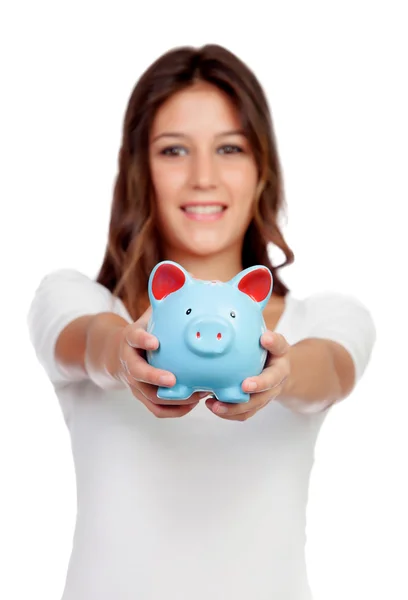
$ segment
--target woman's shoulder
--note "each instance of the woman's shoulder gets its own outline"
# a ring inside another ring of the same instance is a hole
[[[356,380],[360,379],[369,361],[377,337],[375,323],[370,310],[366,304],[354,294],[350,293],[331,291],[319,291],[306,296],[302,299],[296,299],[290,296],[291,310],[285,323],[285,327],[292,338],[292,342],[307,338],[318,338],[329,339],[342,345],[349,353],[353,360],[356,371]]]
[[[376,337],[376,328],[373,316],[368,306],[354,294],[337,291],[318,291],[301,298],[289,294],[287,300],[287,316],[286,325],[289,329],[293,328],[302,333],[302,336],[313,337],[321,337],[335,340],[350,340],[363,341],[370,349],[374,344]]]
[[[332,331],[365,330],[367,336],[375,338],[375,330],[374,319],[368,306],[360,299],[351,293],[336,291],[318,291],[302,296],[289,291],[284,298],[284,309],[278,323],[278,328],[294,335],[314,334],[325,333]]]
[[[61,267],[46,272],[40,279],[40,285],[44,283],[48,284],[68,281],[75,282],[91,283],[92,282],[98,285],[95,279],[93,279],[84,272],[74,268],[65,267]]]
[[[101,293],[105,294],[105,296],[112,295],[111,291],[93,278],[82,271],[74,268],[63,267],[51,270],[42,275],[37,285],[37,289],[54,288],[64,288],[64,286],[73,286],[77,289],[81,288],[98,290]]]
[[[83,271],[75,268],[63,267],[47,271],[37,282],[34,293],[33,303],[37,306],[46,306],[50,305],[63,307],[66,306],[78,306],[95,307],[102,311],[107,311],[111,310],[115,312],[120,303],[119,299],[115,297],[110,289],[100,283],[94,278]],[[123,310],[123,306],[119,307]]]
[[[316,317],[320,320],[325,314],[330,315],[349,315],[366,313],[369,314],[369,307],[360,299],[355,295],[351,293],[328,290],[321,290],[309,294],[303,297],[297,297],[290,293],[288,295],[287,302],[294,310],[303,313],[304,318],[308,318],[312,319]]]

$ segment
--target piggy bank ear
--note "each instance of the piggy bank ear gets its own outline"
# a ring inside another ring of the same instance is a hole
[[[149,279],[148,290],[150,302],[152,306],[183,287],[189,277],[188,273],[177,263],[170,261],[164,261],[157,264],[152,271]]]
[[[271,295],[273,286],[273,278],[269,268],[262,266],[254,266],[246,269],[240,273],[229,282],[238,288],[242,292],[246,294],[258,304],[261,310],[264,309]]]

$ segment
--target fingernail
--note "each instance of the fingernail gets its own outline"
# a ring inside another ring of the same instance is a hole
[[[157,344],[156,340],[152,338],[146,341],[146,349],[152,349],[156,348]]]
[[[257,386],[256,382],[252,381],[248,381],[246,384],[248,391],[254,391],[257,387]]]
[[[202,391],[204,392],[199,392],[199,398],[202,399],[214,399],[215,397],[212,393],[207,391]]]
[[[161,385],[165,385],[170,386],[174,385],[174,379],[172,376],[168,375],[163,375],[159,377],[159,384]]]

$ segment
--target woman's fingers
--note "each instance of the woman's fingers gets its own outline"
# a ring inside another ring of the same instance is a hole
[[[163,405],[152,402],[145,397],[140,393],[137,397],[146,407],[152,414],[159,418],[178,418],[184,416],[190,412],[194,409],[197,403],[195,404],[182,405],[178,404],[174,406]]]
[[[137,396],[138,400],[143,403],[150,412],[159,418],[179,418],[186,415],[194,409],[197,403],[195,404],[182,405],[178,404],[174,406],[170,406],[158,404],[153,403],[145,397],[140,392]]]
[[[187,399],[174,401],[161,399],[157,397],[157,387],[143,383],[138,383],[133,390],[134,395],[156,416],[160,418],[171,418],[184,416],[194,408],[199,403],[199,398],[197,393],[194,394]]]
[[[158,386],[170,387],[176,384],[176,377],[169,371],[158,369],[150,365],[144,358],[141,351],[152,349],[158,347],[158,340],[153,335],[149,334],[143,329],[130,327],[126,333],[125,338],[126,342],[122,350],[120,359],[122,366],[126,372],[126,377],[130,385],[132,385],[132,379]]]
[[[156,350],[159,345],[158,339],[153,335],[147,332],[146,330],[139,327],[130,327],[126,334],[126,340],[129,345],[134,348],[142,350]]]
[[[176,383],[176,378],[174,374],[166,370],[155,368],[146,361],[144,351],[155,350],[159,347],[159,341],[155,336],[147,332],[146,328],[149,317],[149,310],[142,317],[135,323],[128,326],[122,339],[122,344],[120,352],[120,359],[121,369],[120,378],[130,388],[133,395],[146,406],[149,411],[159,418],[168,418],[184,416],[198,404],[200,397],[198,393],[194,393],[188,399],[172,400],[161,399],[157,397],[157,387],[173,387]]]
[[[153,385],[139,381],[134,385],[135,389],[140,391],[149,401],[155,404],[173,406],[176,404],[179,405],[186,405],[195,404],[201,399],[198,392],[192,394],[189,398],[185,399],[179,399],[175,400],[158,398],[157,393],[157,387]]]
[[[269,353],[274,356],[280,356],[284,354],[289,350],[290,346],[284,336],[273,331],[267,330],[261,337],[261,343],[264,348],[268,350]]]
[[[263,408],[273,399],[272,395],[263,393],[265,394],[259,394],[251,395],[250,401],[246,403],[223,403],[216,400],[206,400],[207,407],[218,416],[224,419],[231,420],[244,421],[253,416],[262,408]]]
[[[127,375],[122,372],[122,379],[130,389],[135,398],[144,404],[147,409],[159,418],[178,418],[186,415],[197,405],[200,399],[197,392],[187,399],[181,400],[165,400],[157,397],[157,387],[149,384],[134,380],[130,383]]]
[[[128,369],[128,377],[132,378],[138,381],[161,387],[171,387],[175,385],[176,381],[176,377],[171,372],[155,368],[148,363],[141,357],[137,355],[135,355],[126,361]]]

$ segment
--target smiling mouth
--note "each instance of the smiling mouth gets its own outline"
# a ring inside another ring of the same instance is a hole
[[[212,205],[193,205],[185,206],[181,207],[184,212],[192,214],[203,215],[209,215],[221,213],[228,207],[221,205],[214,204]]]

